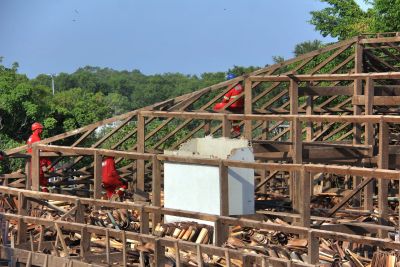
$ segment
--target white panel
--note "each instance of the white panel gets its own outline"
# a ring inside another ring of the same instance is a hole
[[[167,161],[164,166],[164,206],[167,208],[179,209],[198,212],[220,215],[220,201],[219,192],[220,188],[219,181],[219,171],[218,167],[212,166],[197,165],[191,164],[169,163]]]
[[[235,215],[254,214],[255,210],[254,195],[254,170],[246,168],[235,168],[231,167],[228,169],[229,185],[229,215]],[[228,158],[231,160],[239,160],[249,162],[254,162],[254,156],[250,148],[241,148],[233,151],[231,156]]]

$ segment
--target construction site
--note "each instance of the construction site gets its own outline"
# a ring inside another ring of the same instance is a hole
[[[148,106],[27,145],[4,151],[10,161],[24,161],[26,168],[0,175],[0,221],[1,227],[0,266],[232,266],[400,266],[400,222],[399,218],[400,176],[400,33],[365,34],[320,49],[193,92]],[[102,165],[107,158],[115,159],[116,172],[128,183],[124,194],[106,197],[102,179]],[[47,193],[41,190],[41,158],[50,158],[51,166],[45,174],[48,183]],[[233,88],[240,84],[244,90],[218,109],[213,108]],[[243,112],[232,112],[229,107],[243,100]],[[111,129],[103,134],[98,131],[107,125]]]

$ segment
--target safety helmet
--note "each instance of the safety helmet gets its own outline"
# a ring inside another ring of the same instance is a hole
[[[32,129],[31,127],[32,131],[34,131],[38,129],[43,129],[44,128],[42,124],[38,122],[36,122],[32,124]]]
[[[236,75],[232,73],[228,73],[226,77],[227,80],[230,80],[236,78]]]

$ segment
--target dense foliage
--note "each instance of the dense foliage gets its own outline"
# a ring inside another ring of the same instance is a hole
[[[316,30],[320,31],[323,36],[337,37],[340,41],[363,33],[386,32],[395,32],[400,31],[400,0],[377,0],[365,1],[370,4],[370,8],[366,11],[362,10],[355,0],[321,0],[321,2],[327,3],[328,7],[318,11],[311,12],[312,18],[310,23],[314,25]]]

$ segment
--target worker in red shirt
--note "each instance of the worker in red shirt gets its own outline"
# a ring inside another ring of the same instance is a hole
[[[39,161],[40,168],[39,169],[39,182],[42,192],[49,192],[47,187],[48,183],[48,179],[45,177],[45,173],[49,171],[51,172],[55,171],[53,167],[51,167],[52,162],[47,158],[45,158],[41,157]],[[41,135],[43,131],[43,126],[40,122],[36,122],[32,124],[32,134],[29,138],[27,142],[28,148],[27,152],[30,154],[32,153],[32,144],[40,141],[41,139]],[[31,177],[28,178],[31,179]]]
[[[240,97],[238,96],[243,92],[243,88],[241,84],[239,83],[226,93],[223,98],[222,102],[216,104],[213,109],[216,111],[219,111],[225,107],[231,100],[238,99],[238,100],[234,102],[228,107],[226,109],[234,113],[243,113],[244,105],[244,101],[243,97],[238,98]],[[233,125],[232,129],[234,134],[239,136],[241,132],[240,128],[239,123],[238,121],[233,121]],[[229,73],[228,72],[227,79],[228,80],[230,80],[236,78],[235,74]]]
[[[126,183],[122,180],[117,171],[115,166],[115,162],[113,157],[106,157],[104,161],[102,163],[102,180],[103,186],[106,191],[107,198],[109,199],[115,194],[116,194],[121,197],[123,196],[127,187]]]

